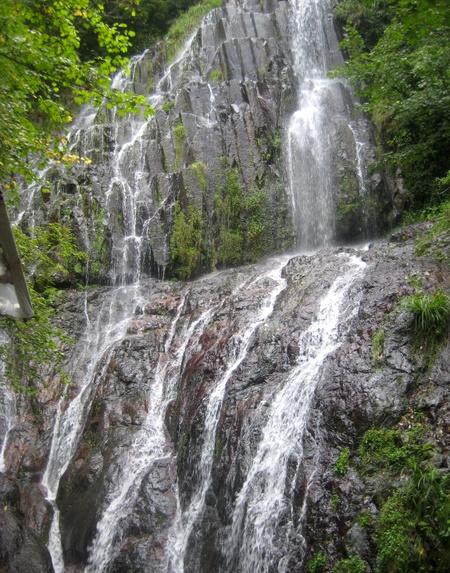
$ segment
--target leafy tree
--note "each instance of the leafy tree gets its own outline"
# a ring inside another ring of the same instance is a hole
[[[0,64],[2,72],[2,80],[0,88],[0,183],[5,183],[15,174],[30,176],[29,155],[48,157],[51,147],[51,135],[72,120],[70,110],[74,105],[88,102],[99,103],[107,98],[109,105],[122,105],[131,111],[143,103],[143,99],[110,89],[110,78],[113,71],[126,64],[126,57],[134,32],[127,29],[126,24],[105,22],[104,6],[96,0],[3,0],[0,4]],[[84,41],[89,35],[93,49],[87,49]],[[131,6],[137,0],[127,0]]]

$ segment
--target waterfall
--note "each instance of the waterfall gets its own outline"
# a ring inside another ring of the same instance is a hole
[[[71,361],[70,378],[78,393],[68,404],[68,395],[63,396],[58,405],[48,461],[42,481],[54,513],[51,526],[48,545],[55,573],[64,573],[64,562],[59,522],[60,516],[56,501],[60,482],[70,463],[78,445],[97,387],[104,374],[114,347],[124,338],[131,320],[142,304],[140,286],[148,244],[148,227],[166,204],[168,197],[154,213],[142,219],[142,208],[149,199],[147,182],[143,172],[148,132],[152,125],[153,118],[145,118],[142,114],[121,119],[114,110],[112,116],[114,147],[108,162],[110,166],[109,184],[105,194],[105,215],[108,226],[112,229],[118,212],[123,214],[122,232],[112,235],[112,248],[110,266],[110,281],[115,287],[107,293],[95,320],[89,316],[86,296],[85,303],[86,330],[75,348]],[[120,533],[120,525],[131,509],[140,482],[156,460],[170,455],[164,425],[165,410],[173,394],[173,387],[178,380],[178,371],[184,359],[184,350],[178,352],[172,360],[168,356],[184,304],[184,297],[175,317],[156,371],[150,411],[125,463],[130,470],[110,493],[109,502],[98,524],[97,535],[92,543],[87,571],[102,571],[113,557],[115,536]],[[95,133],[97,116],[92,108],[86,107],[75,122],[69,135],[69,148],[83,157],[89,154],[90,133]],[[188,39],[175,60],[167,69],[158,83],[154,92],[148,99],[152,105],[159,105],[188,57],[195,34]],[[137,67],[146,56],[146,52],[132,59],[130,76],[121,70],[113,80],[113,88],[123,90],[133,87]],[[34,223],[33,205],[40,186],[36,182],[26,192],[24,209],[19,214],[17,223],[28,213],[32,227]],[[194,333],[210,316],[212,309],[208,309],[188,330],[184,349]],[[39,174],[45,177],[48,168]]]
[[[365,194],[364,171],[364,158],[361,152],[361,141],[357,139],[352,117],[354,104],[350,90],[342,80],[328,78],[329,71],[334,67],[343,63],[332,21],[331,9],[327,0],[292,0],[292,46],[295,70],[298,83],[298,109],[291,117],[287,131],[287,143],[286,156],[294,226],[296,230],[298,247],[310,250],[332,244],[337,238],[337,214],[340,198],[340,183],[337,172],[347,169],[357,173],[361,196]],[[350,166],[345,164],[347,154],[355,157]],[[339,150],[340,144],[344,147],[344,153]]]
[[[250,194],[252,183],[243,171],[255,169],[264,139],[271,94],[261,77],[272,72],[262,55],[275,42],[273,30],[279,30],[283,20],[272,6],[286,3],[229,0],[216,19],[207,16],[198,30],[189,38],[172,64],[165,69],[147,101],[157,110],[153,118],[140,114],[121,118],[115,110],[83,108],[68,137],[70,152],[96,161],[96,152],[100,155],[95,173],[84,174],[90,185],[89,192],[101,207],[103,230],[109,229],[110,263],[102,277],[110,286],[100,291],[99,302],[91,308],[88,291],[84,299],[84,330],[70,356],[70,384],[57,405],[48,459],[41,485],[53,510],[48,546],[55,573],[64,573],[65,569],[57,494],[65,474],[69,475],[96,396],[119,344],[128,336],[133,319],[144,314],[152,281],[145,282],[150,270],[163,280],[168,257],[170,218],[175,203],[191,191],[179,182],[193,164],[203,164],[211,181],[186,200],[210,210],[223,173],[218,168],[227,152],[230,156],[230,168],[241,170]],[[255,337],[269,324],[276,326],[279,298],[285,299],[290,256],[283,255],[230,275],[233,288],[210,293],[196,282],[174,286],[175,304],[155,329],[166,328],[145,388],[145,410],[125,447],[114,445],[107,450],[105,469],[93,479],[101,483],[101,495],[96,506],[96,530],[88,533],[87,562],[73,566],[88,573],[100,573],[113,570],[119,557],[148,533],[136,527],[141,491],[163,462],[175,476],[167,494],[169,509],[163,516],[157,550],[163,573],[183,573],[205,519],[222,421],[230,388],[253,357]],[[320,384],[325,363],[344,341],[359,305],[358,283],[366,266],[358,257],[339,254],[339,273],[317,306],[315,317],[300,337],[298,360],[283,365],[284,378],[264,407],[256,404],[254,413],[266,422],[241,486],[227,510],[230,525],[219,532],[227,572],[236,573],[287,572],[290,558],[288,542],[302,537],[301,518],[293,517],[294,485],[288,476],[289,465],[302,466],[303,442],[316,389]],[[326,77],[331,68],[342,61],[326,0],[291,0],[292,49],[298,94],[298,108],[290,119],[284,148],[297,244],[303,250],[314,250],[337,241],[338,180],[335,142],[343,130],[349,135],[360,194],[367,193],[364,141],[359,124],[351,119],[351,97],[343,81]],[[177,454],[166,424],[179,389],[183,390],[188,361],[198,354],[213,325],[221,325],[224,315],[229,322],[221,336],[216,370],[207,373],[195,409],[202,434],[198,442],[199,461],[188,497],[176,477]],[[17,221],[38,224],[39,183],[33,183],[24,195]],[[135,89],[149,51],[131,59],[131,75],[120,71],[113,80],[115,90]],[[1,427],[6,429],[0,456],[0,472],[5,470],[4,453],[14,418],[14,402],[7,397],[0,406]],[[181,121],[187,133],[183,166],[171,160],[174,121]],[[76,222],[88,252],[95,223],[81,209]],[[227,65],[224,93],[206,79],[225,61]],[[152,225],[159,225],[163,253],[155,257],[151,234]],[[163,111],[162,103],[172,104],[179,97],[175,113]],[[222,124],[229,115],[236,116],[227,135]],[[257,43],[248,30],[253,26],[262,47],[257,51]],[[247,58],[243,58],[239,41],[248,43]],[[192,84],[181,81],[184,73],[193,78]],[[223,142],[209,136],[222,132]],[[305,514],[308,487],[302,501]],[[53,167],[39,173],[44,179]],[[138,559],[147,558],[147,546]],[[161,165],[151,164],[158,154]],[[230,132],[240,132],[235,142]],[[85,282],[89,285],[90,261]],[[208,223],[215,224],[212,210]]]
[[[58,405],[49,456],[42,483],[47,492],[47,498],[54,508],[54,514],[49,541],[49,548],[56,573],[64,572],[64,566],[59,528],[59,514],[56,504],[56,498],[60,482],[74,454],[84,427],[85,420],[97,387],[108,365],[110,352],[119,341],[123,339],[131,319],[139,303],[139,289],[137,285],[120,287],[107,293],[95,321],[88,321],[86,331],[76,347],[71,361],[73,367],[69,374],[78,391],[77,395],[67,404],[67,397],[63,396]]]
[[[281,572],[287,571],[288,561],[287,557],[276,566],[273,562],[275,551],[275,536],[282,520],[289,520],[293,485],[286,483],[288,463],[295,462],[298,469],[302,459],[304,434],[308,421],[308,416],[315,390],[320,381],[322,369],[327,357],[336,350],[345,337],[351,319],[357,311],[359,297],[355,295],[350,299],[349,294],[351,287],[361,275],[365,265],[360,258],[343,255],[345,272],[338,277],[321,301],[316,318],[302,335],[299,341],[299,354],[296,365],[289,374],[285,383],[272,398],[269,414],[256,455],[237,498],[232,518],[231,537],[227,551],[231,571],[267,573],[275,569]],[[294,524],[289,521],[289,529],[294,528]]]
[[[281,261],[277,262],[274,267],[252,280],[251,284],[268,278],[273,282],[273,286],[263,301],[256,314],[244,330],[236,335],[234,344],[235,354],[231,358],[224,373],[210,393],[207,403],[203,434],[203,443],[200,460],[200,472],[199,483],[188,506],[183,512],[177,538],[175,544],[179,551],[183,562],[185,557],[190,537],[197,520],[201,517],[205,504],[206,495],[211,483],[211,474],[214,456],[217,428],[228,383],[236,371],[246,358],[254,333],[271,315],[278,297],[287,284],[282,276],[282,272],[290,257],[281,257]]]

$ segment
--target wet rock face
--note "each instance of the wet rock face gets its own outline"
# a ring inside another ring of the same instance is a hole
[[[28,527],[29,514],[30,508],[25,502],[24,507],[20,507],[20,496],[19,489],[13,479],[0,474],[0,571],[7,573],[25,573],[32,570],[38,573],[51,573],[53,569],[50,556],[41,538],[36,533],[35,527]]]
[[[151,280],[142,284],[140,303],[124,337],[99,366],[99,375],[76,452],[60,484],[57,502],[61,512],[61,533],[67,571],[82,571],[88,562],[103,516],[117,498],[118,486],[132,478],[129,499],[112,530],[113,549],[109,563],[110,571],[149,571],[167,571],[168,549],[175,547],[173,525],[180,513],[186,522],[188,509],[200,486],[208,400],[239,352],[241,338],[275,284],[267,275],[268,266],[254,266],[213,274],[192,283],[168,283]],[[398,300],[413,291],[409,280],[413,275],[427,276],[426,288],[432,290],[448,278],[432,260],[414,258],[415,229],[358,253],[368,263],[364,275],[349,293],[348,305],[360,295],[361,302],[341,345],[330,354],[323,365],[303,441],[303,457],[300,465],[295,457],[288,461],[286,500],[287,514],[280,514],[273,545],[273,569],[282,557],[289,572],[302,571],[315,546],[327,540],[332,559],[356,551],[373,564],[373,548],[355,519],[362,507],[376,515],[378,490],[387,484],[366,483],[353,469],[340,479],[333,468],[343,446],[354,452],[364,431],[373,426],[395,422],[413,406],[431,420],[439,441],[448,416],[446,411],[449,349],[444,349],[429,372],[411,343],[409,315],[399,309]],[[340,272],[348,249],[330,250],[311,256],[294,256],[282,271],[287,285],[279,296],[272,314],[252,335],[245,358],[228,380],[218,419],[214,442],[210,485],[186,543],[185,572],[240,571],[238,558],[229,553],[230,528],[237,499],[253,462],[273,400],[282,389],[303,350],[301,335],[316,318],[320,301]],[[49,389],[43,389],[34,406],[42,415],[33,421],[22,403],[17,431],[7,450],[6,459],[11,461],[10,476],[3,479],[8,510],[3,509],[0,550],[14,572],[27,570],[13,564],[25,551],[40,572],[50,570],[44,542],[48,534],[49,512],[38,483],[49,447],[56,402],[49,398]],[[83,295],[72,293],[63,306],[59,322],[78,331],[83,329]],[[161,426],[148,425],[147,415],[161,399],[157,388],[162,375],[167,399]],[[161,437],[161,454],[140,471],[139,455],[157,434]],[[382,365],[373,363],[372,335],[382,327],[385,333]],[[108,289],[89,292],[89,311],[92,320]],[[340,501],[336,509],[334,498],[338,493]],[[13,559],[16,547],[23,547]]]
[[[131,266],[141,265],[145,273],[160,277],[170,262],[170,238],[173,227],[174,208],[177,201],[187,215],[192,207],[200,213],[204,229],[204,251],[211,253],[219,232],[216,197],[231,170],[235,171],[244,197],[260,192],[263,198],[258,214],[266,226],[256,252],[243,254],[244,262],[268,252],[282,249],[292,243],[292,234],[281,158],[281,134],[285,120],[295,102],[288,36],[288,2],[230,2],[222,8],[214,10],[205,20],[181,58],[165,71],[170,62],[164,62],[163,51],[159,45],[134,61],[130,78],[117,80],[117,86],[150,96],[155,108],[154,116],[147,121],[140,117],[121,119],[112,111],[102,110],[95,115],[88,110],[81,115],[71,137],[71,154],[87,159],[62,170],[56,165],[47,169],[44,186],[52,191],[43,198],[38,185],[32,189],[34,223],[56,220],[73,225],[81,246],[91,254],[90,277],[91,282],[113,281],[115,276],[111,269],[122,255],[123,247],[130,250]],[[138,255],[126,237],[130,235],[142,237],[143,245]],[[212,269],[209,257],[194,270],[198,272]],[[130,188],[135,194],[134,214],[130,213]],[[249,213],[243,212],[244,225],[250,225]],[[135,216],[136,222],[131,230],[129,218]]]

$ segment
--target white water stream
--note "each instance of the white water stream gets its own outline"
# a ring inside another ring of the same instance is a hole
[[[296,365],[289,374],[282,388],[273,396],[268,417],[256,455],[237,499],[233,515],[231,538],[227,552],[229,561],[238,563],[237,570],[243,573],[267,573],[273,566],[274,543],[276,531],[282,517],[286,518],[291,501],[290,485],[286,483],[288,463],[295,459],[297,467],[301,462],[303,451],[303,438],[314,393],[321,378],[321,372],[326,360],[339,346],[344,339],[351,319],[358,310],[359,299],[356,295],[349,299],[349,291],[361,275],[366,264],[358,258],[343,255],[344,272],[336,279],[322,300],[316,318],[302,335],[299,341],[299,354]],[[286,571],[288,563],[278,563],[277,571]]]
[[[123,215],[123,234],[113,238],[110,272],[111,282],[117,287],[107,293],[95,321],[91,321],[87,308],[87,297],[85,307],[86,329],[72,356],[72,368],[69,374],[77,394],[70,402],[66,395],[59,401],[48,462],[42,481],[54,510],[48,545],[55,573],[63,573],[65,569],[56,499],[60,482],[76,450],[97,387],[108,364],[111,351],[124,337],[131,320],[142,302],[139,292],[149,221],[139,221],[139,206],[146,201],[147,185],[139,167],[145,164],[146,133],[153,120],[139,115],[122,120],[115,116],[114,148],[110,162],[112,169],[109,187],[106,191],[105,211],[107,222],[117,214],[116,198],[118,194],[121,202],[120,211]],[[132,508],[133,498],[136,494],[136,486],[154,461],[168,455],[164,418],[165,410],[172,394],[170,386],[176,383],[178,371],[184,357],[184,350],[177,353],[172,361],[167,358],[183,307],[184,301],[179,308],[166,341],[165,351],[160,357],[155,376],[151,406],[143,427],[126,462],[133,470],[123,482],[116,484],[109,498],[110,502],[98,525],[97,535],[93,542],[86,571],[93,572],[102,571],[114,554],[113,540],[120,523]],[[188,40],[178,56],[162,77],[149,101],[153,105],[159,105],[167,88],[172,86],[172,76],[189,56],[194,34]],[[69,135],[70,148],[82,147],[88,131],[95,128],[95,115],[89,108],[85,108]],[[131,77],[121,71],[113,81],[114,88],[124,90],[133,84],[135,71],[146,53],[131,60]],[[25,210],[19,214],[18,221],[23,218],[25,211],[29,210],[33,221],[33,201],[40,185],[34,184],[28,191]],[[186,337],[185,349],[192,335],[210,316],[211,309],[191,325]]]
[[[349,88],[343,80],[330,78],[329,73],[332,68],[343,63],[336,35],[332,25],[332,12],[328,0],[291,0],[292,20],[292,47],[298,86],[298,110],[292,115],[287,132],[286,156],[294,226],[297,233],[297,245],[303,249],[314,249],[329,245],[335,240],[339,181],[336,164],[340,142],[347,141],[346,132],[353,138],[356,172],[362,197],[366,192],[366,170],[363,149],[365,144],[360,139],[356,122],[352,120],[353,97]]]
[[[5,457],[7,447],[10,433],[13,428],[16,415],[16,402],[14,393],[10,387],[9,383],[6,376],[6,365],[0,356],[0,440],[0,473],[5,473],[7,469]],[[6,335],[0,330],[0,346],[6,346],[9,341]]]
[[[202,515],[205,505],[206,494],[211,484],[211,476],[218,423],[228,384],[233,375],[246,358],[254,333],[271,315],[278,297],[286,285],[286,281],[282,276],[282,272],[290,257],[281,257],[279,261],[268,271],[262,274],[252,281],[252,285],[258,281],[266,279],[273,281],[273,286],[265,298],[256,314],[244,330],[235,336],[235,355],[231,357],[226,370],[209,395],[206,411],[203,434],[203,445],[201,454],[199,471],[200,475],[199,482],[188,506],[183,512],[181,518],[181,527],[177,523],[177,534],[175,540],[176,552],[182,556],[179,565],[180,571],[184,571],[184,561],[191,533],[197,521]]]

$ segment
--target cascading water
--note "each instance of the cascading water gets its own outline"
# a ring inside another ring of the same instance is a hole
[[[288,557],[273,564],[275,550],[275,536],[281,521],[288,521],[288,528],[293,530],[294,524],[289,520],[292,491],[286,482],[288,463],[295,463],[298,469],[302,459],[304,434],[308,421],[309,410],[326,358],[337,349],[345,336],[349,322],[358,309],[358,296],[354,295],[349,301],[349,290],[361,275],[365,265],[360,259],[343,255],[345,272],[336,279],[327,293],[321,301],[317,317],[299,339],[300,352],[296,365],[289,374],[283,388],[272,398],[270,410],[258,449],[243,486],[237,498],[232,521],[231,538],[226,552],[231,571],[246,573],[260,572],[265,573],[272,570],[287,571]],[[284,536],[286,542],[288,538],[289,530]],[[287,528],[284,522],[283,529]]]
[[[355,156],[354,167],[362,196],[365,192],[363,157],[361,151],[361,142],[357,137],[352,118],[353,103],[351,92],[342,80],[327,78],[330,69],[343,62],[333,25],[331,9],[327,0],[292,0],[292,47],[298,84],[298,110],[292,115],[287,132],[287,166],[294,224],[297,234],[297,245],[303,249],[313,249],[331,244],[336,238],[336,224],[339,196],[338,166],[341,160],[337,157],[339,142],[349,140],[345,145],[352,147],[350,153]]]
[[[48,546],[56,573],[64,573],[64,563],[59,522],[59,512],[56,502],[59,484],[75,452],[97,386],[103,375],[112,349],[123,339],[131,320],[142,303],[139,290],[148,238],[148,226],[159,211],[146,219],[142,217],[141,208],[146,202],[148,189],[142,171],[145,160],[146,135],[153,119],[136,116],[121,121],[113,111],[114,138],[115,144],[110,161],[112,171],[109,186],[106,191],[105,216],[111,227],[119,209],[123,215],[122,232],[112,237],[110,279],[115,288],[107,294],[95,321],[91,321],[86,307],[86,330],[72,357],[73,368],[69,375],[78,392],[68,405],[66,395],[59,402],[48,462],[42,482],[54,511]],[[157,366],[150,411],[126,463],[134,471],[117,484],[110,497],[111,501],[98,525],[98,532],[91,549],[87,571],[102,571],[113,556],[114,535],[121,520],[125,518],[135,493],[134,487],[156,459],[169,455],[164,427],[164,414],[171,395],[166,386],[167,378],[174,385],[177,380],[177,371],[184,357],[184,351],[177,353],[173,362],[166,360],[183,306],[181,303],[166,342],[166,348]],[[94,113],[87,107],[74,125],[69,137],[70,149],[78,152],[81,157],[89,156],[89,131],[96,129]],[[149,101],[154,105],[158,105],[167,86],[172,87],[172,76],[188,57],[194,35],[187,42],[177,58],[162,77]],[[113,88],[124,90],[133,85],[136,68],[147,53],[132,59],[130,79],[121,71],[113,81]],[[33,200],[38,188],[37,184],[29,189],[25,210],[19,214],[19,222],[28,209],[32,212]],[[194,322],[186,341],[187,345],[193,332],[210,315],[208,311]]]
[[[49,541],[49,548],[56,573],[65,571],[59,529],[59,516],[56,500],[60,481],[65,472],[78,444],[79,438],[83,430],[85,420],[98,383],[103,374],[103,369],[107,367],[109,352],[123,337],[139,301],[137,285],[118,287],[107,294],[95,321],[89,321],[84,335],[78,344],[72,357],[73,370],[69,372],[72,382],[77,385],[78,394],[67,404],[65,396],[59,402],[49,457],[42,482],[47,492],[47,498],[53,506],[55,513],[52,524]]]
[[[203,443],[200,461],[200,474],[198,486],[192,497],[188,507],[183,512],[175,544],[181,556],[181,570],[183,570],[183,565],[190,537],[197,520],[201,517],[205,504],[206,495],[211,483],[211,474],[215,448],[217,427],[228,384],[233,375],[245,359],[253,336],[257,330],[271,315],[278,297],[287,284],[282,276],[282,272],[290,257],[283,257],[270,270],[255,278],[252,283],[266,279],[273,281],[273,286],[263,301],[259,309],[246,328],[235,336],[235,352],[232,356],[224,373],[210,393],[207,404],[203,434]]]
[[[86,573],[95,573],[114,569],[116,558],[132,544],[134,511],[142,485],[160,461],[176,467],[175,451],[166,426],[166,415],[183,378],[184,367],[201,346],[211,324],[226,307],[234,329],[224,344],[225,352],[202,401],[204,411],[199,449],[199,464],[187,503],[176,477],[169,491],[178,508],[159,545],[164,572],[183,573],[206,513],[208,491],[212,488],[217,437],[228,392],[251,353],[254,336],[276,311],[276,303],[287,284],[283,273],[288,256],[245,271],[251,276],[223,298],[191,297],[191,288],[181,287],[154,369],[148,380],[147,411],[128,448],[117,447],[104,473],[95,533],[82,559]],[[149,149],[161,132],[156,119],[139,116],[123,119],[113,112],[84,109],[69,136],[69,149],[82,157],[95,156],[99,132],[106,129],[102,117],[108,122],[108,145],[101,149],[101,170],[106,171],[98,196],[111,237],[111,263],[107,271],[112,288],[106,291],[95,314],[90,308],[88,293],[85,298],[86,327],[72,355],[70,376],[73,384],[58,405],[49,458],[42,482],[54,511],[49,546],[55,573],[65,572],[57,502],[58,490],[78,447],[95,396],[116,347],[126,337],[132,320],[145,306],[143,279],[149,269],[149,227],[162,215],[169,213],[177,197],[174,173],[157,172],[170,190],[156,201],[150,188],[152,164]],[[262,438],[236,500],[224,553],[228,573],[270,571],[275,565],[280,572],[288,570],[289,553],[279,561],[280,530],[285,541],[300,528],[290,520],[293,493],[288,482],[288,462],[301,466],[303,439],[314,392],[321,379],[322,365],[343,341],[359,302],[356,290],[352,302],[349,298],[365,266],[359,259],[342,254],[342,271],[322,300],[315,319],[299,339],[300,355],[265,411]],[[326,78],[328,70],[341,60],[325,0],[291,0],[294,17],[293,50],[298,81],[299,108],[290,121],[286,148],[294,223],[302,250],[331,244],[336,237],[336,169],[332,148],[338,127],[343,125],[354,135],[357,175],[361,192],[365,191],[366,170],[362,150],[363,140],[357,126],[351,122],[342,82]],[[192,123],[215,132],[226,112],[237,115],[242,111],[235,103],[227,107],[215,84],[204,80],[211,71],[216,49],[211,37],[225,35],[223,53],[231,74],[240,69],[232,57],[239,39],[246,42],[251,21],[266,43],[277,16],[248,14],[252,7],[265,11],[257,1],[228,2],[218,26],[205,32],[192,53],[195,33],[159,81],[148,101],[158,109],[163,101],[173,101],[180,76],[188,70],[207,95],[205,102],[183,86],[181,98],[186,98],[186,109],[178,113],[188,127]],[[147,53],[132,60],[130,79],[123,72],[114,79],[115,89],[128,89],[136,82]],[[238,81],[226,85],[230,93],[247,92],[240,104],[247,114],[250,107],[245,67],[254,64],[248,56]],[[29,190],[19,217],[34,223],[33,205],[39,190],[38,184]],[[263,295],[244,310],[244,319],[239,318],[242,306],[238,291],[251,298],[255,285],[262,284]],[[91,233],[89,216],[79,222],[88,252]],[[243,114],[235,125],[246,132],[248,115]],[[162,279],[168,256],[155,266]],[[197,66],[194,58],[209,49],[210,54]],[[262,88],[253,99],[268,97]],[[253,56],[256,42],[248,42]],[[167,232],[163,242],[168,250]],[[2,442],[2,462],[6,441]]]

